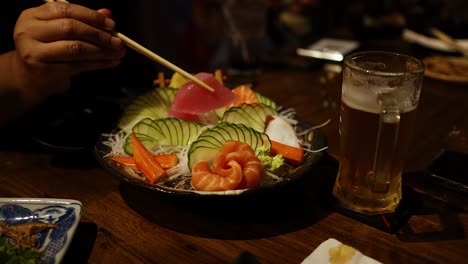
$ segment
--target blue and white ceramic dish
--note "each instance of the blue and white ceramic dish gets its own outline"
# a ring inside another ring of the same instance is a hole
[[[45,249],[41,259],[41,263],[50,264],[60,263],[64,256],[68,248],[80,220],[82,207],[82,203],[76,200],[64,199],[46,199],[24,198],[0,198],[0,220],[10,225],[20,224],[34,222],[55,223],[57,226],[49,230],[45,233],[40,233],[36,235],[37,241],[37,249]]]

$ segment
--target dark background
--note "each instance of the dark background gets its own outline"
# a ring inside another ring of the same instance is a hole
[[[421,33],[427,33],[429,28],[435,26],[458,38],[468,38],[468,2],[461,0],[388,0],[380,1],[364,0],[354,1],[332,0],[296,0],[290,1],[268,0],[236,0],[241,8],[249,10],[249,5],[258,8],[259,2],[267,6],[267,13],[258,12],[258,15],[264,17],[266,27],[263,45],[261,62],[265,66],[288,66],[286,56],[292,54],[296,47],[306,45],[323,36],[328,36],[339,29],[347,31],[346,37],[361,40],[371,38],[383,38],[400,33],[402,28],[410,28]],[[229,56],[230,51],[226,44],[230,41],[230,32],[221,6],[229,0],[162,0],[158,1],[144,0],[123,1],[119,0],[73,0],[72,2],[96,9],[106,7],[111,9],[119,31],[190,72],[208,71],[229,66],[231,62]],[[123,92],[115,86],[124,86],[138,92],[149,88],[158,71],[169,71],[133,51],[129,51],[121,66],[111,70],[83,74],[76,79],[73,86],[85,93],[91,92],[100,95],[118,94]],[[41,0],[29,0],[25,1],[13,1],[3,6],[0,11],[0,53],[14,48],[12,35],[15,22],[22,10],[42,4]],[[303,19],[300,22],[291,22],[291,17]]]

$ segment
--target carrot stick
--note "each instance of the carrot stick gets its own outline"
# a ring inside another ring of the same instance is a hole
[[[176,154],[162,154],[158,155],[153,155],[153,158],[160,164],[162,168],[166,170],[171,168],[178,164],[179,160]],[[132,157],[128,157],[122,156],[120,157],[112,157],[111,159],[121,164],[131,168],[133,169],[137,169],[135,162],[135,159]]]
[[[133,158],[134,156],[136,166],[148,180],[151,183],[155,183],[161,178],[167,176],[166,172],[161,166],[153,157],[153,156],[145,147],[140,141],[134,133],[130,134],[131,140],[133,147]]]
[[[302,148],[293,147],[288,145],[282,144],[282,143],[271,140],[271,153],[274,155],[278,154],[282,155],[285,159],[287,161],[295,165],[300,165],[302,162],[304,154],[304,152]]]

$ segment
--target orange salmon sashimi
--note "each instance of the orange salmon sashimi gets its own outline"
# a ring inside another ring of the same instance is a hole
[[[196,190],[203,191],[221,191],[252,188],[258,186],[261,182],[263,175],[263,168],[252,147],[245,143],[238,141],[226,141],[214,159],[211,168],[209,161],[200,161],[192,168],[192,185]]]
[[[249,86],[245,85],[241,85],[239,86],[238,86],[232,90],[233,93],[239,96],[238,98],[231,103],[230,107],[239,106],[245,103],[247,104],[251,104],[258,103],[258,101],[254,92]]]

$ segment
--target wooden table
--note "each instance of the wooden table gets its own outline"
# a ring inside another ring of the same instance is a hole
[[[404,180],[405,184],[415,190],[412,197],[419,202],[404,226],[392,234],[374,228],[334,211],[326,199],[333,178],[336,174],[337,163],[332,157],[338,154],[338,123],[340,88],[340,75],[325,72],[321,67],[313,70],[291,71],[286,70],[268,71],[259,77],[257,90],[286,107],[294,107],[298,115],[311,124],[319,124],[331,118],[331,123],[322,129],[328,139],[330,157],[326,156],[318,167],[308,174],[305,181],[291,189],[278,193],[271,206],[266,198],[247,202],[251,208],[244,210],[235,206],[225,211],[224,204],[214,203],[208,206],[202,201],[187,202],[145,192],[128,185],[120,184],[118,179],[97,165],[90,152],[73,154],[47,151],[36,148],[32,150],[10,148],[0,150],[0,197],[51,197],[77,199],[83,203],[84,209],[80,224],[65,263],[203,263],[242,263],[238,257],[253,255],[259,263],[299,263],[321,243],[329,238],[335,238],[384,263],[461,263],[468,260],[468,226],[467,197],[431,184],[424,171],[436,154],[444,148],[468,151],[468,86],[425,79],[418,114],[417,126]]]

